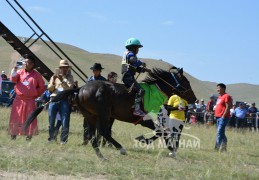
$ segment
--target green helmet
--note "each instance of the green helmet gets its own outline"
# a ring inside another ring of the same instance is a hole
[[[144,46],[142,45],[141,45],[140,41],[138,39],[134,38],[129,38],[126,42],[125,47],[127,48],[131,46],[137,46],[141,48],[142,47]]]

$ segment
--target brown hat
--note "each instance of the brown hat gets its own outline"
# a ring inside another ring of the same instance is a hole
[[[68,60],[60,60],[59,67],[71,67],[69,64]]]

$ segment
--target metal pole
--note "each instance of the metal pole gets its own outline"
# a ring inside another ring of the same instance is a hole
[[[259,117],[258,119],[259,115],[259,112],[257,112],[256,115],[256,130],[258,133],[258,121]]]
[[[78,71],[87,79],[88,77],[73,61],[65,54],[53,40],[44,32],[41,28],[34,20],[25,10],[18,2],[19,1],[15,0],[14,1],[27,16],[34,24],[49,40],[63,55],[68,59],[66,60],[69,60]],[[80,76],[79,76],[82,80],[86,80]]]

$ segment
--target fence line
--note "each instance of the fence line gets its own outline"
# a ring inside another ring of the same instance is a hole
[[[207,123],[213,121],[215,124],[216,122],[216,117],[214,116],[214,112],[198,112],[190,111],[186,113],[186,121],[190,123],[194,123],[198,122],[203,123]],[[259,112],[255,113],[250,113],[245,116],[244,120],[246,123],[246,127],[252,128],[258,132],[259,118]],[[232,115],[231,120],[233,120],[233,117],[235,121],[236,121],[236,117],[234,115],[234,117]],[[254,121],[256,122],[253,122]]]

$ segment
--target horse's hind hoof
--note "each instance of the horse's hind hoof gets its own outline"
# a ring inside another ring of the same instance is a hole
[[[145,138],[142,134],[141,136],[134,138],[137,140],[144,143],[145,142]]]
[[[127,154],[126,150],[123,148],[120,149],[120,154],[125,155]]]
[[[103,158],[99,158],[102,162],[106,162],[110,161],[106,158],[102,157]]]
[[[82,144],[83,146],[84,144],[84,146],[88,144],[89,141],[88,140],[84,140]]]
[[[174,151],[170,151],[169,153],[169,157],[176,159],[176,152]]]

